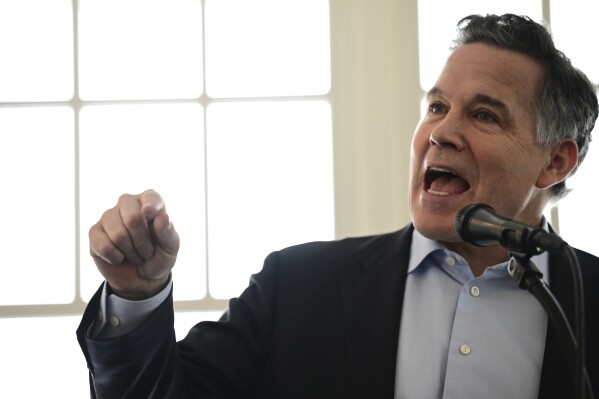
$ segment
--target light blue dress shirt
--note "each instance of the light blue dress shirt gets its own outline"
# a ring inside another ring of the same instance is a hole
[[[518,287],[507,271],[507,262],[487,268],[482,276],[475,278],[465,260],[439,243],[426,238],[414,230],[401,320],[396,379],[396,399],[537,399],[544,353],[548,317],[543,308],[532,294]],[[543,274],[548,284],[548,255],[544,253],[531,259]]]

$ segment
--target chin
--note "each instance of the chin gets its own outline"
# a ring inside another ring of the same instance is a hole
[[[445,242],[451,242],[460,241],[454,228],[454,215],[446,216],[435,215],[429,212],[428,214],[413,218],[413,223],[416,229],[424,236],[433,240]]]

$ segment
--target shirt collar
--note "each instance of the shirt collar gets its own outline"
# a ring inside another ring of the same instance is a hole
[[[410,258],[408,268],[408,274],[412,273],[415,270],[421,265],[428,255],[438,250],[452,252],[447,249],[445,245],[438,241],[432,240],[425,237],[414,228],[412,239],[410,253]],[[543,279],[549,286],[549,257],[547,251],[540,254],[533,256],[531,260],[543,275]],[[549,226],[545,218],[543,218],[542,227],[544,230],[549,231]]]
[[[429,239],[423,236],[418,230],[414,229],[412,238],[409,263],[408,268],[408,273],[410,273],[417,269],[423,262],[423,261],[428,255],[437,250],[444,250],[447,248],[443,244],[437,241]]]

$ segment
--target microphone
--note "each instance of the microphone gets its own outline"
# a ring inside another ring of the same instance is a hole
[[[558,235],[550,233],[540,228],[531,226],[518,222],[497,214],[493,208],[485,204],[479,203],[466,206],[457,213],[454,222],[454,228],[461,239],[476,246],[486,246],[500,244],[510,251],[517,254],[532,255],[539,254],[546,250],[553,251],[562,249],[565,243]]]

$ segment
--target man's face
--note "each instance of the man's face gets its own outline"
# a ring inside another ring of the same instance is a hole
[[[524,55],[478,43],[463,45],[452,53],[435,85],[429,92],[427,98],[427,112],[417,128],[412,141],[409,197],[411,214],[414,225],[424,236],[444,242],[460,242],[452,224],[456,214],[465,205],[485,202],[502,215],[530,224],[538,224],[548,195],[534,185],[550,160],[550,151],[536,144],[536,104],[543,75],[542,67],[534,60]]]

